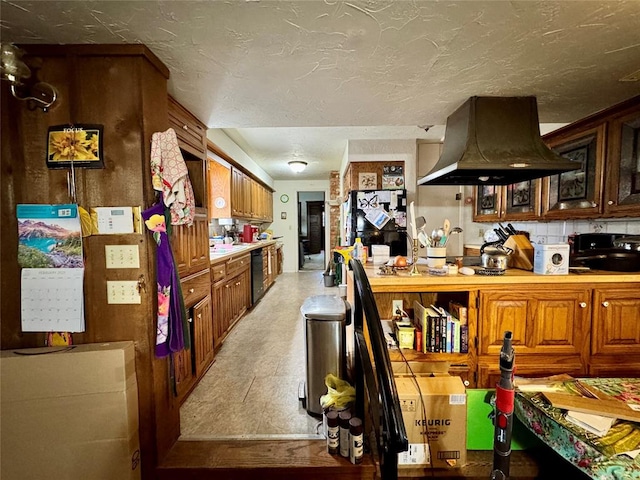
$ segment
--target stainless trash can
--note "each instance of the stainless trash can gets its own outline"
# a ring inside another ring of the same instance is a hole
[[[305,364],[306,370],[305,393],[306,409],[309,414],[320,416],[324,413],[319,398],[328,392],[325,383],[326,374],[331,373],[342,379],[346,379],[346,340],[345,327],[350,323],[351,311],[349,304],[339,296],[331,295],[319,295],[306,298],[300,309],[305,329]]]

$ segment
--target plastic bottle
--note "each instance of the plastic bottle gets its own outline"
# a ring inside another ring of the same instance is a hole
[[[351,418],[351,412],[348,410],[344,410],[339,413],[339,442],[340,440],[339,447],[340,455],[347,458],[350,456],[349,451],[350,441],[349,432],[350,430],[349,421]]]
[[[340,431],[338,421],[338,412],[334,410],[330,410],[326,412],[327,428],[327,445],[328,453],[333,454],[337,454],[339,449],[339,443]]]
[[[349,432],[350,454],[350,461],[354,464],[358,464],[362,462],[363,456],[363,428],[361,419],[354,417],[349,420],[350,431]]]
[[[353,255],[353,258],[357,259],[361,261],[363,260],[363,245],[360,237],[357,237],[355,240]]]

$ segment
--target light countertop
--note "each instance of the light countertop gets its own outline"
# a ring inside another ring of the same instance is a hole
[[[235,256],[239,256],[250,252],[253,250],[280,243],[275,240],[264,240],[258,242],[238,244],[229,245],[221,244],[210,247],[210,260],[212,263],[216,263],[222,260],[227,260]]]
[[[409,269],[397,271],[397,275],[382,275],[378,266],[368,265],[365,269],[370,283],[373,288],[377,287],[406,289],[408,287],[460,287],[505,285],[550,284],[606,284],[619,285],[625,283],[640,283],[640,272],[613,272],[592,270],[588,272],[574,273],[563,275],[548,275],[536,274],[532,272],[513,268],[506,270],[504,275],[495,276],[475,275],[468,276],[460,274],[443,276],[429,275],[426,266],[418,265],[419,275],[409,275]]]

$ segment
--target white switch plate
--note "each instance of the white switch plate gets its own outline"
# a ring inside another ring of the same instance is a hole
[[[138,281],[107,281],[107,304],[141,304],[141,298],[138,289]]]
[[[126,268],[140,268],[139,255],[139,246],[135,244],[133,245],[105,245],[106,269]]]

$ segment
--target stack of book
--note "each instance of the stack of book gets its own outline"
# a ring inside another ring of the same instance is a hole
[[[414,305],[415,324],[422,330],[422,353],[468,353],[468,328],[467,307],[457,302],[449,302],[448,309],[434,305],[424,306],[415,300]]]

